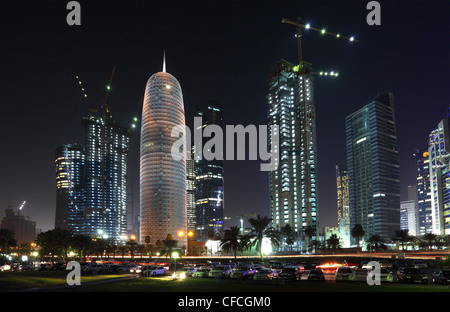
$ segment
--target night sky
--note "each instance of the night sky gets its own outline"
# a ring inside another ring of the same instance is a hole
[[[450,1],[381,1],[381,26],[369,26],[366,22],[368,1],[163,1],[81,1],[81,26],[69,26],[66,22],[66,1],[1,1],[0,12],[0,103],[1,107],[0,158],[0,219],[8,205],[18,208],[23,201],[28,201],[21,213],[37,223],[37,228],[45,231],[53,228],[56,198],[54,150],[64,143],[84,143],[81,119],[89,115],[89,107],[100,106],[113,66],[117,66],[108,102],[113,115],[118,122],[128,126],[136,114],[148,77],[162,69],[162,54],[166,50],[167,70],[177,78],[183,90],[187,124],[192,125],[195,106],[204,107],[210,98],[222,102],[225,125],[267,125],[267,73],[279,59],[297,62],[295,27],[280,22],[282,17],[296,20],[299,16],[314,26],[355,37],[359,43],[325,37],[313,31],[303,34],[303,59],[311,62],[315,70],[336,70],[341,75],[336,79],[316,78],[314,93],[317,117],[319,207],[320,227],[337,225],[335,164],[346,164],[344,117],[365,105],[380,92],[393,91],[395,102],[401,181],[401,200],[406,199],[407,186],[415,183],[414,149],[426,147],[428,134],[446,114],[450,101],[449,63],[450,59],[449,23]],[[243,213],[257,213],[270,216],[267,173],[259,171],[260,161],[225,161],[225,216],[232,216]],[[130,206],[135,214],[139,211],[138,149],[130,153]],[[76,79],[78,74],[89,97],[84,98]],[[224,226],[238,224],[236,218]],[[133,139],[139,143],[138,132]]]

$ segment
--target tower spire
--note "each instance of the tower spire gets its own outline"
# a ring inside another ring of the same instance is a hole
[[[165,55],[165,51],[164,49],[163,58],[163,70],[161,71],[166,72],[166,64]]]

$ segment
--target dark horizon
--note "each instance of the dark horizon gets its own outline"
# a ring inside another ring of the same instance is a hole
[[[344,118],[368,103],[379,93],[391,91],[394,96],[400,167],[401,200],[407,199],[407,186],[416,183],[414,150],[427,147],[428,135],[446,115],[450,102],[448,63],[450,52],[448,15],[450,3],[445,1],[381,1],[381,26],[370,26],[366,24],[367,1],[216,1],[81,1],[81,26],[67,26],[66,21],[66,1],[1,1],[0,94],[1,111],[0,132],[0,219],[9,204],[17,211],[24,200],[28,202],[20,213],[37,222],[37,228],[45,231],[54,227],[56,202],[54,151],[61,144],[84,144],[84,134],[80,119],[89,115],[89,107],[100,105],[113,67],[117,66],[108,101],[113,117],[121,124],[128,127],[136,114],[148,77],[162,69],[163,50],[166,54],[167,71],[175,76],[182,86],[187,124],[192,124],[196,106],[204,107],[210,98],[222,103],[225,125],[267,125],[267,79],[269,70],[280,59],[297,62],[295,27],[280,22],[283,17],[295,20],[298,16],[318,27],[325,27],[331,31],[353,36],[361,42],[348,42],[305,32],[302,40],[304,60],[312,63],[315,70],[336,70],[341,75],[335,79],[315,78],[314,93],[317,116],[319,207],[320,227],[337,225],[335,165],[346,165]],[[225,217],[254,212],[270,217],[267,173],[259,171],[260,161],[224,161]],[[135,190],[132,198],[134,214],[138,211],[139,174],[138,149],[130,155],[130,185]],[[85,99],[75,76],[80,77],[87,94]],[[224,226],[239,224],[237,219]]]

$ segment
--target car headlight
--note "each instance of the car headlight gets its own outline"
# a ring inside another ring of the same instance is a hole
[[[184,272],[180,274],[180,278],[182,279],[186,278],[186,272],[185,274]]]

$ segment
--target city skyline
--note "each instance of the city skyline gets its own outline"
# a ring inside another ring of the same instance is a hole
[[[2,3],[1,92],[1,170],[0,211],[12,205],[15,210],[25,199],[28,203],[22,214],[29,216],[43,231],[53,228],[56,203],[54,157],[55,148],[66,143],[81,144],[84,138],[80,120],[88,115],[90,106],[98,106],[102,99],[111,68],[118,65],[109,100],[111,109],[123,125],[130,125],[138,109],[148,73],[159,71],[162,50],[166,50],[169,70],[180,80],[184,94],[188,125],[192,122],[195,107],[213,97],[223,103],[224,124],[267,124],[266,113],[267,75],[274,63],[281,58],[295,63],[297,50],[293,29],[281,23],[281,17],[294,18],[301,16],[314,24],[327,26],[331,30],[353,33],[361,42],[353,45],[324,40],[317,34],[304,34],[304,59],[314,64],[314,68],[339,71],[340,77],[334,81],[316,79],[314,94],[317,114],[320,220],[320,227],[337,225],[335,165],[346,163],[344,117],[362,107],[379,92],[392,90],[396,98],[396,107],[400,162],[400,183],[402,199],[406,198],[407,186],[415,182],[416,177],[414,151],[427,145],[428,135],[446,112],[449,104],[447,63],[450,47],[444,35],[448,29],[438,27],[432,31],[410,21],[420,16],[423,24],[444,22],[449,3],[436,2],[429,6],[423,2],[391,4],[382,2],[382,26],[367,26],[365,3],[354,2],[310,3],[257,3],[236,1],[209,5],[204,2],[180,3],[167,15],[174,3],[111,2],[109,6],[82,3],[82,25],[79,30],[65,24],[66,9],[55,4]],[[225,216],[256,212],[270,216],[267,173],[259,172],[259,161],[224,161]],[[171,21],[153,29],[155,40],[147,47],[140,36],[166,18]],[[141,5],[151,10],[155,21],[138,12]],[[139,211],[137,186],[135,181],[133,212]],[[75,79],[79,75],[87,95],[85,99]],[[187,26],[182,19],[185,15],[198,22]],[[252,193],[244,192],[248,184],[255,185]],[[191,36],[183,38],[176,24]],[[338,17],[333,16],[337,7],[345,13]],[[413,40],[418,37],[424,42],[418,47]]]

